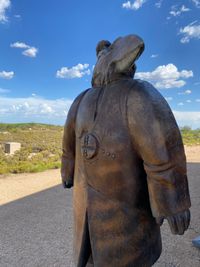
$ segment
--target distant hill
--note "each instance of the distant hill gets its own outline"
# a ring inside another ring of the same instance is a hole
[[[63,129],[63,126],[60,126],[48,124],[31,123],[0,123],[0,132],[4,131],[20,130],[29,130],[31,127],[34,130],[50,129],[55,130],[59,129]]]

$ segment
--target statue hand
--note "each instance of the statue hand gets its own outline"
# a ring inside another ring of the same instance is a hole
[[[172,233],[174,234],[183,235],[184,233],[188,228],[190,221],[190,211],[189,209],[182,212],[178,213],[177,214],[166,217],[166,218],[168,222]]]
[[[160,227],[162,225],[164,221],[164,217],[158,217],[156,218],[156,222]]]
[[[73,182],[71,178],[69,181],[66,181],[62,180],[62,184],[64,188],[71,188],[73,186]]]

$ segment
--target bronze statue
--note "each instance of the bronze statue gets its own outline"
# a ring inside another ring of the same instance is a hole
[[[144,49],[143,39],[135,35],[128,35],[113,42],[101,41],[97,46],[97,55],[98,59],[93,73],[92,88],[85,91],[76,98],[69,111],[64,130],[62,163],[61,174],[64,188],[73,188],[74,222],[74,241],[75,267],[91,266],[98,267],[150,267],[156,262],[161,253],[161,243],[160,226],[165,218],[169,223],[172,233],[182,235],[188,227],[190,219],[190,201],[186,171],[186,160],[181,136],[173,115],[166,101],[154,87],[147,82],[133,79],[135,71],[135,60],[140,56]]]

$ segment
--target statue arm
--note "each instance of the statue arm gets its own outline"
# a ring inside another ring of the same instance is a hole
[[[130,94],[127,101],[127,113],[130,132],[132,138],[133,146],[143,161],[144,168],[147,175],[147,180],[150,202],[153,216],[155,217],[157,222],[161,225],[164,219],[168,220],[172,233],[177,234],[183,234],[188,227],[190,219],[190,214],[189,209],[190,205],[190,198],[188,188],[188,184],[186,172],[186,160],[181,135],[171,110],[165,100],[153,86],[146,82],[136,82],[135,87],[130,90]]]
[[[74,127],[75,123],[75,109],[73,103],[68,113],[68,115],[65,123],[64,130],[62,145],[61,169],[61,173],[62,181],[64,188],[69,188],[73,186],[74,167],[75,159],[75,131]]]
[[[61,169],[61,174],[63,187],[66,188],[71,188],[73,185],[74,174],[75,158],[75,151],[76,139],[75,126],[76,116],[79,104],[81,100],[84,95],[88,90],[82,92],[74,101],[71,106],[68,113],[64,128],[64,131],[62,145]]]

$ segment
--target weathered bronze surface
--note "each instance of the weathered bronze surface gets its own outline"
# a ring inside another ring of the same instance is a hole
[[[107,41],[101,41],[97,47],[97,53],[98,59],[93,73],[92,88],[85,91],[76,98],[69,111],[64,130],[62,164],[61,173],[64,187],[73,187],[74,223],[74,244],[75,266],[80,267],[90,266],[99,267],[149,267],[159,258],[161,251],[161,242],[160,229],[163,219],[167,219],[174,234],[183,234],[188,227],[190,219],[190,201],[186,171],[186,162],[183,144],[179,130],[173,115],[166,101],[152,85],[147,82],[133,79],[135,68],[134,62],[144,50],[143,40],[137,36],[130,35],[117,39],[112,45]]]

